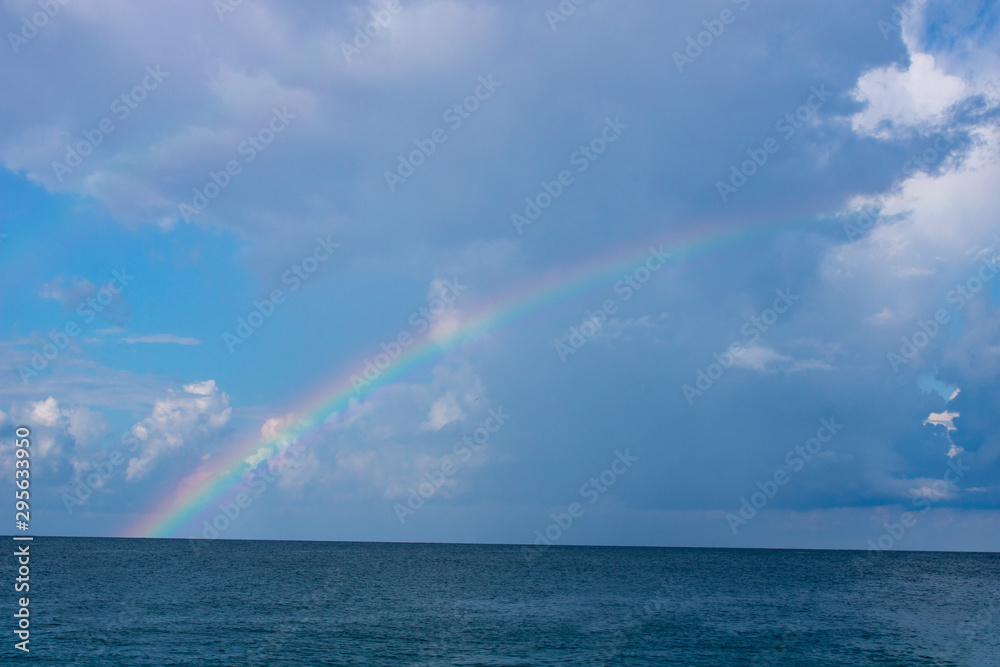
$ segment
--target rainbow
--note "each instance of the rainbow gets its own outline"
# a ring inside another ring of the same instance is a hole
[[[295,415],[285,427],[268,438],[256,435],[236,442],[226,450],[216,455],[176,485],[176,489],[126,531],[124,536],[157,537],[177,537],[182,529],[242,483],[250,469],[247,458],[265,448],[277,448],[279,443],[299,440],[320,433],[325,420],[350,406],[351,401],[364,398],[423,364],[462,344],[545,306],[597,286],[607,286],[637,265],[650,251],[650,247],[664,245],[675,260],[769,234],[780,228],[801,223],[790,221],[758,227],[722,230],[711,233],[644,243],[639,251],[634,246],[582,264],[567,272],[551,272],[546,279],[527,288],[513,291],[479,309],[473,316],[465,318],[459,327],[444,338],[425,337],[415,341],[368,385],[356,391],[351,379],[363,375],[363,361],[319,389],[286,413]]]

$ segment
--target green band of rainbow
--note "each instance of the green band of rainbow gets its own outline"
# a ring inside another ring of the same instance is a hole
[[[650,246],[647,241],[640,251],[633,248],[580,265],[570,271],[551,275],[545,280],[509,294],[481,309],[445,340],[428,338],[416,341],[367,386],[356,392],[351,380],[352,376],[362,376],[362,368],[356,366],[300,403],[300,408],[289,411],[296,415],[288,427],[270,439],[254,436],[238,441],[184,481],[151,512],[126,531],[127,536],[163,537],[177,536],[183,527],[241,483],[249,468],[246,459],[262,447],[270,447],[283,440],[294,440],[317,431],[329,416],[348,407],[351,399],[360,399],[398,379],[413,369],[463,343],[545,306],[596,286],[605,285],[632,269],[648,255]],[[676,239],[663,245],[676,259],[764,235],[796,222],[784,222],[763,227],[745,228],[684,239],[680,244]]]

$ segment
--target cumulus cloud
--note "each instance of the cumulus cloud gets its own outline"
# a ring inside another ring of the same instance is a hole
[[[295,423],[295,415],[289,414],[284,416],[268,418],[260,428],[261,437],[268,444],[260,447],[243,461],[252,469],[256,468],[260,463],[266,462],[275,457],[290,446],[295,443],[297,439],[288,436],[287,429]]]
[[[129,481],[137,481],[147,476],[159,458],[185,448],[193,450],[217,433],[228,423],[232,413],[229,396],[217,388],[214,379],[185,385],[182,391],[169,391],[167,395],[154,403],[150,415],[133,426],[130,433],[139,441],[139,454],[129,460],[125,475]]]
[[[39,458],[38,465],[45,465],[47,470],[53,471],[72,453],[76,446],[72,436],[67,432],[70,426],[69,411],[63,409],[54,397],[50,396],[43,400],[14,405],[12,414],[16,422],[31,427],[35,455]],[[13,456],[6,462],[13,468]],[[4,454],[2,448],[0,448],[0,455]]]
[[[10,416],[0,410],[0,426],[9,420],[30,427],[35,459],[32,467],[41,473],[36,483],[46,486],[54,486],[62,482],[64,473],[69,469],[80,470],[87,468],[86,459],[94,456],[102,447],[110,428],[103,413],[83,405],[63,403],[50,395],[45,400],[16,403],[12,406]],[[13,467],[13,443],[0,443],[0,471]]]
[[[47,426],[55,426],[62,419],[62,415],[59,409],[58,403],[55,398],[50,397],[42,401],[36,402],[31,404],[30,418],[32,422]]]
[[[315,457],[309,471],[303,469],[303,452],[294,456],[298,472],[283,479],[286,486],[292,487],[322,481],[334,490],[335,497],[343,499],[374,498],[396,498],[404,495],[430,471],[439,469],[445,458],[454,457],[454,445],[461,437],[461,430],[444,436],[443,427],[458,422],[468,426],[486,417],[490,404],[481,380],[468,364],[443,362],[434,367],[432,380],[428,383],[396,383],[352,404],[345,413],[327,421],[318,433],[309,434],[304,451]],[[456,488],[471,469],[483,465],[489,458],[485,452],[462,464],[464,474],[448,480],[447,488]],[[256,466],[265,461],[272,468],[278,467],[275,451],[268,447],[252,460]]]
[[[948,74],[937,67],[934,56],[926,53],[912,53],[909,68],[903,69],[896,65],[869,71],[862,76],[852,94],[855,99],[865,104],[865,108],[851,118],[852,127],[858,134],[887,138],[899,133],[941,124],[945,119],[945,111],[961,100],[967,93],[966,86],[960,77]]]
[[[465,415],[452,393],[448,392],[432,404],[430,410],[427,421],[422,424],[421,429],[428,430],[438,431],[449,423],[465,419]]]
[[[98,443],[102,437],[108,434],[109,428],[103,414],[85,407],[74,407],[62,411],[68,420],[67,431],[80,446],[88,448]]]

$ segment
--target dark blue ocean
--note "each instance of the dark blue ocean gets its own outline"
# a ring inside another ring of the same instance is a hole
[[[2,664],[88,665],[813,665],[1000,665],[1000,554],[575,547],[555,547],[543,552],[512,546],[247,541],[218,541],[196,552],[188,541],[72,538],[36,538],[31,547],[30,656],[14,650],[14,562],[6,556]]]

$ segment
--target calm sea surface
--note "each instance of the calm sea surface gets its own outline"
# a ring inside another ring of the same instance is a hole
[[[36,538],[31,547],[31,654],[14,651],[14,560],[7,554],[2,604],[2,664],[85,665],[896,665],[1000,665],[1000,555],[825,551],[555,547],[543,552],[508,546],[238,541],[218,541],[196,553],[188,541],[69,538]]]

